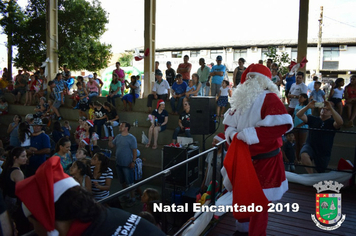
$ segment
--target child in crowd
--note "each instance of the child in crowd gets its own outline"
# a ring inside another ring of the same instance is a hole
[[[76,153],[75,155],[75,159],[77,160],[84,161],[88,156],[88,151],[84,148],[78,148]]]
[[[53,127],[52,137],[54,142],[57,143],[61,138],[65,137],[69,139],[70,134],[69,132],[66,128],[62,127],[59,121],[55,121],[57,122],[54,122]]]
[[[316,81],[314,84],[314,90],[311,92],[310,97],[310,101],[316,101],[318,103],[323,103],[325,100],[325,92],[319,88],[321,87],[321,81]],[[320,111],[323,106],[319,107],[319,113]]]
[[[227,106],[228,102],[228,96],[232,97],[231,96],[231,91],[229,87],[229,81],[225,80],[223,80],[222,83],[222,87],[220,87],[220,90],[218,95],[216,99],[217,101],[217,116],[219,116],[223,117],[224,115],[225,107]],[[221,109],[221,114],[220,112]]]
[[[189,99],[193,94],[196,90],[196,85],[195,85],[193,80],[189,80],[188,85],[186,89],[186,91],[185,95],[188,100],[189,100]]]
[[[342,88],[344,85],[344,79],[342,78],[337,78],[335,82],[335,86],[331,89],[328,100],[335,109],[341,116],[342,114],[343,108],[342,97],[343,99],[344,89]]]
[[[135,101],[140,95],[140,84],[138,81],[139,76],[133,76],[135,75],[131,76],[131,83],[126,83],[126,87],[130,87],[130,93],[123,96],[122,99],[124,107],[124,111],[127,111],[127,102],[129,105],[129,111],[132,111],[132,103],[135,103]]]
[[[90,165],[87,164],[86,160],[80,161],[82,160],[76,160],[72,165],[69,170],[70,175],[80,184],[80,186],[87,190],[89,192],[91,192],[92,187],[91,185],[91,181],[92,175]]]
[[[54,98],[53,103],[51,107],[51,108],[55,113],[56,114],[59,121],[63,118],[60,116],[59,109],[62,104],[63,102],[64,104],[64,93],[62,89],[61,91],[61,87],[56,85],[54,81],[49,81],[48,85],[52,90],[52,97]]]
[[[309,103],[307,94],[306,93],[302,93],[299,97],[299,104],[295,107],[294,116],[294,127],[297,128],[302,128],[300,129],[296,129],[294,133],[296,144],[296,149],[297,159],[300,160],[300,151],[302,147],[303,144],[305,143],[308,131],[307,132],[308,125],[306,124],[300,119],[296,116],[297,112],[303,108]],[[305,113],[305,115],[310,115],[312,114],[311,109],[308,109]]]
[[[145,189],[141,197],[141,201],[143,204],[143,211],[148,211],[147,206],[150,202],[159,200],[159,193],[156,189],[150,188],[146,188],[148,189]]]
[[[48,108],[48,104],[46,103],[46,99],[45,97],[41,97],[39,101],[39,103],[34,110],[36,112],[35,115],[36,117],[41,118],[43,117]]]
[[[78,102],[75,108],[73,109],[79,109],[79,116],[87,116],[86,114],[86,110],[89,108],[88,103],[88,93],[85,87],[83,87],[81,82],[77,82],[76,85],[78,90],[77,91]]]
[[[62,127],[66,128],[69,132],[71,131],[71,127],[69,121],[65,120],[64,122],[64,126]]]
[[[271,77],[272,82],[278,86],[279,89],[280,82],[280,78],[278,74],[278,70],[277,68],[273,68],[272,71],[272,79]]]
[[[78,125],[74,134],[76,143],[78,144],[76,145],[79,145],[81,133],[85,131],[84,127],[83,126],[83,122],[87,121],[86,120],[86,118],[84,117],[80,117],[78,121],[79,125]]]
[[[94,116],[95,107],[94,106],[94,102],[89,102],[89,111],[88,112],[89,120],[93,120]]]
[[[290,171],[294,172],[295,171],[295,167],[294,163],[296,155],[295,150],[295,142],[294,144],[295,138],[293,132],[290,132],[286,134],[286,138],[287,140],[284,144],[282,148],[282,152],[283,154],[284,160],[286,163],[285,165],[286,171]]]
[[[4,115],[8,113],[8,104],[5,99],[6,98],[1,97],[0,100],[0,115]]]

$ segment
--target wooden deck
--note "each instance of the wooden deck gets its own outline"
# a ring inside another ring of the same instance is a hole
[[[269,213],[269,220],[267,230],[267,235],[337,235],[356,235],[356,192],[355,188],[342,189],[342,214],[346,214],[346,218],[339,229],[331,231],[326,231],[319,229],[311,219],[311,214],[315,214],[315,195],[316,191],[313,187],[309,187],[297,184],[289,183],[289,190],[279,202],[284,204],[289,203],[299,203],[299,212],[292,212]],[[235,231],[235,220],[231,213],[223,215],[215,227],[206,235],[211,236],[236,235],[248,235],[247,233],[243,234]]]

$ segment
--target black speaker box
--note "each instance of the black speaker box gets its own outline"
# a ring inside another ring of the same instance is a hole
[[[170,184],[174,184],[178,186],[189,186],[198,179],[199,175],[199,158],[192,161],[187,164],[172,171],[170,175],[166,177],[166,182]],[[199,148],[192,149],[171,147],[169,146],[164,146],[163,150],[162,163],[162,170],[166,169],[179,163],[195,155],[199,154]]]
[[[215,129],[216,113],[216,101],[215,97],[209,96],[203,97],[190,97],[190,130],[191,134],[195,134],[202,135],[214,133]]]

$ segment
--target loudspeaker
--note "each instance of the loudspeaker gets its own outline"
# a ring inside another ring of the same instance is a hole
[[[197,134],[202,135],[214,133],[215,129],[216,111],[216,101],[215,97],[209,96],[205,96],[201,97],[190,97],[190,130],[191,134]]]
[[[166,182],[172,184],[180,186],[189,186],[198,179],[199,175],[199,158],[192,161],[185,165],[172,171],[170,175],[166,177]],[[172,147],[168,146],[164,146],[163,150],[162,161],[162,170],[166,169],[194,156],[199,154],[199,148],[192,149]]]

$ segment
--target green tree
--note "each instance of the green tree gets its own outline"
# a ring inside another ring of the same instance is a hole
[[[132,53],[123,53],[118,59],[119,63],[120,61],[120,66],[124,67],[128,67],[132,65],[133,55]]]
[[[273,62],[277,63],[278,66],[281,74],[284,75],[288,73],[289,71],[288,66],[290,65],[291,61],[291,60],[288,53],[284,52],[280,53],[281,54],[277,53],[277,47],[273,46],[269,46],[271,47],[268,47],[268,52],[265,53],[268,59],[269,58],[273,60]]]
[[[6,2],[4,1],[0,1],[0,13],[2,17],[0,20],[0,25],[1,25],[3,29],[3,33],[7,35],[8,41],[7,40],[8,56],[8,72],[9,78],[11,77],[12,73],[12,58],[13,36],[14,32],[17,32],[24,19],[24,15],[21,10],[21,9],[15,0],[10,0]]]
[[[58,0],[58,56],[60,65],[66,64],[72,70],[79,70],[83,69],[91,71],[99,70],[106,67],[112,55],[111,49],[111,45],[100,43],[99,37],[106,31],[105,25],[108,23],[108,14],[101,6],[99,0],[93,0],[89,2],[85,0]],[[45,0],[29,0],[25,13],[28,18],[23,26],[16,35],[16,44],[18,47],[18,53],[15,59],[16,66],[24,65],[31,67],[40,65],[46,58],[46,7]]]

